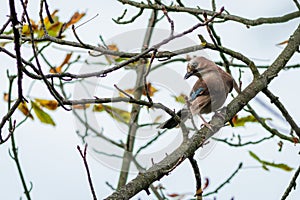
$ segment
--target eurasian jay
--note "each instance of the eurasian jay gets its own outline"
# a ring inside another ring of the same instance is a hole
[[[187,68],[187,72],[184,77],[184,79],[188,79],[189,77],[194,76],[198,77],[198,79],[194,85],[188,99],[188,103],[184,106],[185,107],[176,113],[181,118],[181,122],[185,122],[190,116],[198,114],[203,121],[205,125],[209,127],[209,125],[202,116],[201,114],[205,114],[210,113],[219,109],[224,103],[228,95],[232,91],[233,87],[240,94],[240,89],[231,75],[227,73],[220,68],[213,62],[209,60],[204,57],[195,57],[188,63]],[[168,120],[157,127],[163,129],[165,128],[170,129],[176,127],[178,124],[174,117],[173,117]]]

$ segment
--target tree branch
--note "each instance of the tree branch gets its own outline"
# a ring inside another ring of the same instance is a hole
[[[269,24],[282,23],[287,22],[296,18],[300,17],[300,15],[299,11],[297,11],[281,16],[277,17],[263,18],[263,17],[255,19],[249,19],[237,16],[236,15],[224,14],[219,15],[217,18],[224,19],[225,21],[229,20],[230,21],[234,21],[245,25],[252,26],[256,26],[264,24]],[[212,16],[216,14],[216,12],[208,10],[197,8],[191,8],[174,5],[175,6],[165,6],[168,12],[182,12],[199,15],[199,14],[203,15],[203,13],[207,13],[207,15]],[[150,9],[161,10],[162,6],[158,4],[149,4],[141,3],[129,0],[117,0],[123,4],[127,4],[138,8]]]
[[[92,181],[91,176],[88,165],[87,160],[87,156],[86,158],[87,152],[87,143],[84,148],[84,150],[83,152],[79,146],[77,146],[77,148],[83,160],[84,164],[87,174],[89,184],[92,195],[94,200],[97,200],[96,194],[94,189]]]
[[[217,131],[239,111],[253,98],[262,90],[267,87],[268,83],[283,69],[287,62],[297,50],[300,43],[300,24],[298,27],[290,38],[289,42],[285,48],[272,64],[259,78],[255,79],[234,99],[229,103],[225,111],[223,111],[225,118],[224,120],[219,117],[214,116],[210,123],[214,129],[214,132],[205,127],[191,137],[186,143],[182,143],[175,151],[158,163],[149,168],[149,169],[135,178],[127,184],[119,189],[105,199],[129,199],[139,192],[149,187],[150,184],[168,174],[173,167],[179,165],[178,160],[182,161],[193,154],[201,145],[206,140],[212,136]]]
[[[300,166],[299,166],[293,177],[288,186],[286,189],[286,190],[283,195],[281,199],[281,200],[285,200],[288,196],[290,193],[293,187],[295,190],[296,186],[296,182],[298,175],[299,177],[300,170]]]
[[[299,139],[300,137],[300,129],[294,120],[284,106],[279,100],[279,98],[274,95],[270,90],[267,89],[263,90],[263,92],[270,100],[272,104],[273,102],[276,106],[281,112],[284,117],[290,125],[293,130],[294,130],[298,137]]]

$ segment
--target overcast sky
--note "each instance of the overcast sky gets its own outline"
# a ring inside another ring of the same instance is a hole
[[[55,128],[42,124],[36,120],[27,122],[16,130],[16,140],[19,150],[19,154],[27,184],[31,181],[34,185],[31,194],[33,199],[53,200],[76,199],[89,199],[91,196],[84,167],[76,147],[81,141],[75,132],[79,127],[71,113],[60,110],[49,112],[57,124]],[[282,151],[278,152],[278,137],[255,146],[248,146],[241,148],[233,148],[221,143],[213,143],[196,156],[203,176],[210,178],[210,184],[206,192],[213,190],[231,175],[240,162],[244,162],[244,167],[237,176],[216,195],[218,199],[229,199],[233,197],[237,199],[279,199],[284,192],[295,171],[287,172],[273,168],[268,171],[261,169],[259,163],[249,156],[248,150],[253,151],[263,159],[270,161],[285,163],[294,168],[299,167],[299,147],[286,142]],[[114,1],[86,1],[75,0],[69,1],[48,2],[51,10],[58,9],[62,21],[67,21],[75,11],[88,12],[83,21],[99,14],[97,18],[76,30],[84,42],[95,45],[100,43],[99,34],[109,43],[117,43],[121,50],[135,52],[141,47],[144,30],[151,12],[147,11],[133,23],[128,25],[117,25],[110,19],[119,17],[123,12],[124,8],[128,8],[127,19],[136,14],[138,10]],[[224,25],[215,27],[221,37],[224,46],[240,52],[253,59],[256,64],[270,65],[283,49],[275,44],[286,40],[293,33],[300,21],[299,19],[278,25],[264,25],[248,29],[243,25],[229,21]],[[232,14],[250,18],[278,16],[298,10],[292,0],[261,1],[257,0],[248,1],[244,0],[217,1],[217,9],[223,6]],[[270,88],[280,99],[297,122],[300,118],[298,102],[299,69],[293,69],[288,71],[284,71],[271,83]],[[8,142],[0,146],[0,199],[19,199],[23,192],[15,164],[8,154],[11,144]],[[105,185],[105,180],[116,186],[119,174],[117,170],[119,162],[115,160],[109,161],[98,156],[94,153],[90,153],[88,161],[98,198],[102,199],[113,191]],[[165,91],[169,90],[176,93],[184,90],[188,91],[195,79],[184,82],[182,79],[186,64],[179,63],[168,67],[166,72],[162,69],[149,78]],[[161,179],[161,183],[167,188],[166,193],[193,193],[195,188],[194,179],[189,162],[185,162],[168,176]],[[249,140],[254,141],[269,134],[257,124],[248,124],[240,129],[227,127],[218,132],[218,137],[224,138],[239,134],[244,137],[245,142]],[[109,88],[115,83],[125,88],[134,82],[128,80],[133,75],[128,72],[117,72],[100,83],[109,89],[93,88],[96,94],[115,95],[116,91]],[[180,133],[177,129],[163,138],[163,142],[157,141],[161,149],[150,149],[144,159],[154,156],[152,151],[159,158],[177,145],[169,141],[177,141]],[[97,117],[98,128],[103,127],[106,134],[123,134],[120,138],[125,138],[124,126],[112,122],[109,116],[102,113],[101,118]],[[272,123],[281,131],[288,133],[289,126],[280,118],[263,107],[256,99],[250,102],[262,117],[269,117],[273,119]],[[206,34],[206,29],[200,29],[162,48],[171,49],[176,49],[191,45],[198,44],[197,34]],[[170,17],[174,20],[176,33],[183,31],[198,23],[194,18],[185,14],[170,13]],[[4,54],[0,53],[1,66],[0,71],[1,82],[0,87],[0,92],[7,92],[6,68],[12,73],[16,72],[15,67],[15,61],[7,59]],[[157,26],[158,30],[152,41],[153,44],[163,38],[169,31],[169,25],[164,18]],[[46,53],[50,61],[58,66],[67,52],[55,49]],[[51,97],[42,85],[36,84],[29,97],[49,98]],[[38,20],[39,0],[30,0],[28,11],[32,19]],[[9,15],[7,1],[1,0],[0,19],[2,25],[6,20],[5,15]],[[219,60],[218,54],[212,51],[204,50],[189,55],[203,55],[215,61]],[[179,109],[181,105],[174,102],[160,91],[160,98],[171,108]],[[202,8],[211,9],[209,1],[190,1],[186,5],[195,6],[195,2]],[[246,69],[243,78],[243,86],[247,85],[251,80],[250,72]],[[143,191],[133,199],[155,199]],[[101,150],[100,141],[91,139],[89,146]],[[300,190],[290,192],[289,199],[294,200],[300,197]],[[3,100],[0,106],[1,118],[6,111],[6,104]],[[294,56],[289,64],[299,63],[299,54]],[[147,134],[154,130],[143,130],[145,134],[139,138],[143,143]],[[179,88],[170,84],[182,80],[183,86]],[[66,34],[68,40],[76,40],[69,30]],[[31,82],[25,77],[25,94]],[[158,114],[153,112],[144,116],[154,119]],[[14,117],[18,120],[23,119],[18,110]],[[259,100],[270,103],[263,95],[259,95]],[[84,65],[78,67],[75,71],[87,70]],[[30,46],[25,44],[22,51],[27,52]],[[168,73],[169,79],[164,81],[164,73]],[[238,72],[235,68],[233,72],[235,78]],[[136,173],[131,173],[130,178],[135,177]],[[91,59],[86,52],[83,56]],[[214,199],[211,195],[208,199]],[[148,164],[148,160],[144,164]]]

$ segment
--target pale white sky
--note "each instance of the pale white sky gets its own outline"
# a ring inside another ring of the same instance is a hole
[[[19,149],[20,159],[27,183],[32,180],[33,186],[31,194],[33,199],[53,200],[76,199],[89,199],[91,196],[83,164],[76,147],[81,141],[75,132],[78,127],[71,113],[60,111],[49,112],[57,124],[55,128],[42,124],[37,121],[29,121],[16,130],[16,139]],[[259,164],[249,156],[248,151],[253,151],[263,159],[276,162],[281,162],[295,168],[299,167],[299,147],[285,142],[282,152],[278,152],[278,138],[275,138],[255,146],[248,146],[241,148],[231,148],[224,144],[211,145],[196,157],[200,167],[202,175],[210,179],[210,185],[206,192],[213,190],[221,183],[230,176],[240,162],[244,162],[244,167],[235,178],[218,193],[217,199],[229,199],[233,197],[237,199],[279,199],[284,192],[294,172],[286,172],[272,167],[268,172],[261,169]],[[92,44],[100,43],[98,35],[102,35],[105,40],[117,43],[125,50],[132,51],[140,48],[143,36],[143,30],[136,29],[144,29],[150,13],[146,12],[133,23],[128,25],[116,25],[111,19],[121,15],[124,8],[128,8],[127,19],[139,11],[114,1],[86,1],[75,0],[71,1],[48,2],[51,10],[58,8],[62,21],[67,21],[74,11],[86,11],[87,15],[83,21],[95,16],[98,12],[98,17],[77,30],[78,33],[85,42]],[[216,28],[225,46],[240,52],[253,59],[258,64],[268,65],[281,52],[282,48],[275,45],[287,39],[299,24],[300,20],[298,19],[279,25],[270,25],[247,28],[237,23],[229,22]],[[278,16],[297,10],[292,0],[260,1],[232,0],[216,1],[218,7],[224,6],[230,13],[248,18]],[[0,146],[0,199],[19,199],[23,195],[23,191],[14,162],[9,156],[10,142]],[[272,82],[270,88],[280,99],[297,122],[300,118],[297,105],[299,78],[299,69],[280,72],[279,77]],[[88,160],[94,184],[98,199],[102,199],[112,192],[105,184],[105,180],[116,187],[119,174],[114,168],[118,166],[119,162],[113,159],[113,165],[92,153]],[[195,191],[194,176],[188,162],[184,162],[168,176],[161,179],[161,183],[167,188],[166,194],[175,193],[190,193]],[[242,128],[225,128],[217,135],[224,138],[236,133],[245,136],[245,143],[248,139],[253,141],[269,134],[256,124],[248,124]],[[102,114],[97,117],[99,128],[103,126],[106,134],[112,137],[125,138],[124,129],[121,125],[113,123],[108,115]],[[148,153],[159,149],[156,159],[174,146],[173,141],[177,141],[176,137],[180,134],[178,130],[174,130],[163,137],[155,148],[151,148]],[[175,32],[181,32],[197,23],[194,18],[183,14],[169,13],[175,23]],[[0,87],[1,92],[7,91],[6,68],[15,73],[14,61],[8,59],[0,53],[1,66],[0,71],[1,82]],[[277,128],[284,131],[288,130],[288,125],[260,105],[254,100],[250,104],[257,107],[260,116],[273,118]],[[103,80],[102,84],[111,85],[115,83],[122,85],[131,84],[128,73],[118,72]],[[179,41],[175,41],[165,48],[178,48],[183,45],[197,43],[197,33],[205,34],[205,29],[200,29]],[[56,65],[60,64],[66,54],[62,50],[59,54],[54,50],[49,50],[49,60]],[[185,64],[179,63],[170,67],[172,75],[176,80],[181,81],[180,76],[185,70]],[[30,97],[38,97],[49,98],[50,96],[43,86],[35,85]],[[33,19],[38,19],[39,0],[30,0],[28,10]],[[8,10],[7,1],[1,0],[1,8],[0,13],[0,21],[4,23]],[[156,26],[163,31],[157,33],[157,42],[164,31],[168,31],[169,25],[165,19]],[[166,89],[178,92],[176,88],[166,83],[161,83],[158,75],[151,78]],[[201,8],[211,9],[209,1],[189,1],[188,5],[193,6],[197,2]],[[179,109],[181,105],[174,103],[173,99],[165,100],[168,96],[159,96],[172,108]],[[219,58],[217,53],[205,50],[196,54],[203,54],[215,60]],[[96,88],[96,94],[113,95],[115,91]],[[292,191],[288,199],[294,200],[300,197],[300,189]],[[143,191],[133,199],[155,199]],[[96,140],[91,140],[90,147],[101,149],[103,144]],[[243,81],[244,87],[252,80],[246,69]],[[0,107],[1,118],[5,112],[6,105],[2,100]],[[299,63],[300,55],[295,55],[290,63]],[[119,38],[132,34],[132,40],[124,41]],[[69,30],[66,34],[68,40],[76,40]],[[23,117],[18,111],[14,117],[20,121]],[[29,79],[25,77],[25,91],[29,86]],[[268,103],[263,94],[258,97]],[[24,52],[29,49],[29,45],[24,45]],[[144,135],[140,139],[140,143],[145,142]],[[149,113],[152,119],[157,114]],[[78,66],[78,71],[82,70],[84,66]],[[143,130],[147,134],[154,130]],[[150,117],[145,111],[143,116]],[[137,174],[132,173],[130,179]],[[233,70],[235,76],[238,70]],[[193,78],[188,83],[193,84]],[[213,199],[213,195],[206,199]]]

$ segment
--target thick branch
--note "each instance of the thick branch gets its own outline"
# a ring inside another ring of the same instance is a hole
[[[300,12],[296,11],[282,16],[265,18],[263,17],[255,19],[249,19],[241,17],[234,15],[226,14],[222,14],[217,17],[221,19],[233,21],[244,24],[245,25],[252,26],[256,26],[264,24],[271,24],[282,23],[287,22],[293,19],[300,17]],[[199,8],[191,8],[174,5],[175,6],[165,6],[168,12],[183,12],[197,15],[207,13],[207,15],[212,16],[216,14],[216,12]],[[163,6],[156,4],[148,4],[127,0],[117,0],[123,4],[127,4],[138,8],[150,9],[161,10]]]
[[[240,94],[228,104],[227,108],[225,112],[223,111],[225,115],[225,120],[221,119],[220,117],[214,116],[211,122],[212,127],[214,128],[214,133],[205,127],[191,137],[191,139],[179,146],[175,151],[165,158],[160,162],[154,165],[150,168],[144,173],[140,174],[126,185],[118,190],[105,199],[128,199],[132,197],[139,192],[143,190],[148,188],[150,184],[157,180],[170,173],[175,165],[177,166],[184,160],[190,156],[200,147],[202,143],[213,135],[217,131],[224,126],[224,122],[229,120],[239,111],[253,98],[262,90],[267,87],[268,83],[283,69],[287,62],[292,56],[298,48],[300,41],[300,27],[299,25],[294,33],[290,38],[288,45],[286,47],[273,63],[265,72],[246,87],[241,94]]]

